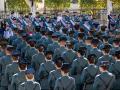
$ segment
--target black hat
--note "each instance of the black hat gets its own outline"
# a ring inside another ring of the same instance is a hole
[[[72,41],[68,41],[66,42],[68,47],[71,46],[75,45],[74,44],[74,42]]]
[[[112,41],[115,43],[119,43],[120,42],[120,38],[116,38]]]
[[[84,46],[80,46],[78,51],[84,50],[84,52],[87,48]]]
[[[29,45],[34,46],[36,42],[34,39],[30,39],[28,42],[28,44],[31,44]]]
[[[51,51],[46,51],[45,54],[45,56],[49,54],[53,55],[53,52]]]
[[[92,40],[94,38],[91,36],[87,36],[85,40]]]
[[[67,69],[68,71],[71,67],[72,66],[68,63],[63,63],[62,68],[61,66],[61,70],[63,70],[63,71]]]
[[[86,35],[85,34],[81,32],[82,33],[78,33],[78,37],[82,38]]]
[[[69,34],[74,34],[74,32],[75,31],[71,30],[70,29]]]
[[[61,57],[59,57],[55,59],[54,62],[55,64],[60,63],[61,63],[65,60]]]
[[[6,47],[8,51],[11,51],[15,49],[15,47],[11,45],[7,45],[7,47]]]
[[[47,31],[47,35],[51,35],[52,37],[53,31]]]
[[[30,68],[26,70],[25,74],[34,74],[35,72],[36,71],[32,68]]]
[[[103,48],[103,50],[107,49],[111,49],[112,48],[111,45],[107,44],[105,44]]]
[[[7,40],[0,40],[0,46],[2,47],[6,47],[8,43]]]
[[[119,56],[120,54],[120,50],[119,50],[115,52],[115,56]]]
[[[36,44],[36,48],[41,48],[41,47],[45,48],[45,45],[41,44],[37,45]]]
[[[67,38],[65,36],[61,36],[59,39],[59,41],[67,41]]]
[[[100,24],[98,22],[96,22],[94,23],[93,24],[96,29]]]
[[[101,61],[100,63],[100,67],[105,66],[109,66],[109,61]]]
[[[89,54],[88,56],[88,60],[93,59],[97,58],[96,57],[96,55],[94,54]]]
[[[20,56],[20,52],[16,50],[12,52],[12,56]]]
[[[53,33],[52,36],[52,38],[58,38],[59,36],[57,34]]]
[[[91,43],[94,44],[98,44],[99,42],[100,41],[96,38],[94,38]]]
[[[21,65],[23,64],[26,65],[28,64],[24,58],[23,60],[19,60],[18,64]]]

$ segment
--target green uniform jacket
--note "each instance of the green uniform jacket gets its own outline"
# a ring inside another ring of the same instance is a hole
[[[23,83],[19,85],[19,89],[17,90],[41,90],[41,87],[39,83],[34,81],[25,81],[27,82],[23,82]]]
[[[55,84],[55,86],[54,90],[75,90],[75,86],[76,88],[75,83],[75,79],[69,76],[62,76],[64,77],[60,77],[59,80],[58,78]]]
[[[96,76],[93,86],[93,90],[110,90],[112,87],[115,80],[115,76],[111,73],[107,72],[103,72],[103,73]]]

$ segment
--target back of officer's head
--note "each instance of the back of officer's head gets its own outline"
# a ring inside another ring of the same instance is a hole
[[[115,38],[113,41],[113,45],[114,47],[118,46],[119,48],[120,43],[120,39],[119,38]]]
[[[27,62],[23,60],[21,60],[18,62],[19,66],[19,70],[21,71],[22,70],[26,70],[27,68]]]
[[[70,65],[69,63],[63,63],[63,64],[61,68],[62,72],[65,74],[69,73]]]
[[[15,49],[12,53],[13,62],[14,61],[18,61],[20,56],[20,52],[16,50]]]
[[[34,42],[36,41],[32,39],[28,41],[28,44],[32,47],[34,47],[36,42]]]
[[[26,70],[25,75],[27,80],[34,80],[34,74],[35,72],[33,68],[30,68]]]
[[[78,40],[83,40],[83,39],[85,35],[82,31],[81,33],[78,33]]]
[[[120,60],[120,50],[119,50],[115,52],[115,56],[117,60]]]
[[[53,32],[52,37],[53,41],[58,41],[58,35],[54,33]]]
[[[100,64],[100,71],[103,72],[107,71],[109,67],[109,62],[107,61],[101,61]]]
[[[94,38],[91,43],[93,47],[97,47],[99,43],[99,40],[96,38]]]
[[[65,36],[61,36],[59,39],[60,45],[66,45],[67,38]]]
[[[104,43],[108,42],[109,38],[108,36],[102,36],[103,39],[102,39]]]
[[[74,33],[74,31],[72,30],[68,32],[69,36],[72,37],[73,37]]]
[[[74,42],[69,42],[71,41],[67,42],[67,48],[69,49],[73,49],[74,44],[72,43]]]
[[[53,52],[51,51],[46,51],[45,54],[46,60],[52,60]]]
[[[95,64],[96,55],[95,54],[92,54],[88,55],[88,59],[87,57],[89,64]]]
[[[44,52],[45,46],[42,44],[39,45],[35,47],[40,51],[38,52]]]
[[[82,56],[84,56],[86,52],[86,48],[83,46],[81,46],[77,52],[79,54]]]
[[[76,23],[74,26],[75,30],[79,30],[80,29],[80,25]]]
[[[5,51],[6,55],[11,55],[13,50],[15,49],[15,47],[11,45],[7,45]]]
[[[55,59],[54,62],[55,63],[56,67],[61,68],[64,60],[62,57],[59,57]]]
[[[105,44],[102,50],[103,50],[103,53],[106,54],[107,52],[107,55],[110,51],[111,47],[109,44]]]
[[[67,28],[63,28],[62,30],[63,34],[67,34],[68,30]]]
[[[0,41],[0,50],[3,51],[5,50],[8,43],[7,40],[3,39],[1,40]]]
[[[87,45],[91,45],[91,40],[92,42],[93,37],[89,36],[85,38],[85,42]]]

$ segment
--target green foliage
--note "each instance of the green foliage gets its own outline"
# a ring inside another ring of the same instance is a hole
[[[26,3],[25,0],[6,0],[8,10],[13,11],[11,10],[18,11],[29,11],[29,7]]]
[[[45,0],[45,5],[46,7],[51,9],[54,10],[62,10],[68,8],[69,8],[71,3],[69,2],[72,0]]]

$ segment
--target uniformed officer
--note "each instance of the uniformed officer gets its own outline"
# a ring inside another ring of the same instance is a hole
[[[90,53],[91,48],[92,50],[91,42],[93,38],[94,37],[89,36],[85,38],[85,46],[87,50],[86,51],[86,56],[87,58]]]
[[[103,42],[99,47],[99,49],[103,49],[105,44],[107,44],[111,45],[112,48],[112,45],[110,44],[109,43],[108,41],[110,37],[105,35],[103,36],[102,37],[102,42]]]
[[[115,38],[113,41],[113,47],[110,51],[110,55],[114,55],[115,53],[115,51],[120,50],[120,46],[119,48],[120,43],[119,38]]]
[[[85,36],[85,34],[83,33],[78,33],[78,41],[74,46],[74,50],[77,51],[79,50],[80,46],[85,46],[84,40],[83,40]]]
[[[47,51],[51,51],[54,52],[55,50],[56,49],[60,47],[58,41],[58,36],[57,35],[53,33],[52,36],[53,43],[48,45],[47,50]]]
[[[26,57],[28,61],[26,61],[30,64],[31,64],[32,56],[36,54],[38,54],[38,50],[34,47],[35,45],[35,41],[34,40],[30,40],[29,39],[28,44],[30,44],[31,47],[25,52],[25,57]]]
[[[31,64],[35,71],[35,80],[38,80],[39,76],[38,78],[38,73],[41,63],[44,63],[45,61],[44,48],[45,48],[44,45],[40,44],[42,45],[37,46],[36,48],[38,49],[39,53],[32,56],[32,59]]]
[[[63,52],[66,51],[66,47],[65,47],[67,39],[67,38],[63,36],[62,35],[59,39],[60,48],[58,48],[54,51],[53,60],[57,58],[62,55]]]
[[[93,88],[93,90],[110,90],[112,87],[115,80],[115,77],[112,73],[108,72],[108,70],[109,62],[105,61],[102,61],[100,65],[100,70],[101,74],[97,75],[94,81]]]
[[[26,81],[25,74],[25,72],[27,68],[27,64],[24,60],[20,60],[19,63],[19,67],[18,67],[20,72],[17,73],[13,75],[11,83],[11,90],[18,90],[19,85],[24,82]]]
[[[5,51],[6,45],[9,43],[7,41],[3,39],[2,41],[1,39],[0,48],[0,58],[5,55]]]
[[[69,76],[69,74],[70,64],[64,63],[62,66],[61,71],[62,77],[61,77],[58,79],[56,81],[54,90],[75,90],[75,86],[76,88],[75,83],[75,79]]]
[[[114,64],[110,65],[109,70],[109,71],[115,75],[116,79],[116,80],[113,85],[113,88],[110,90],[119,90],[120,88],[120,69],[119,71],[120,65],[120,50],[115,52],[115,56],[116,62]]]
[[[1,77],[0,75],[1,79],[1,90],[6,90],[7,89],[7,85],[6,87],[7,83],[5,77],[5,69],[7,65],[12,63],[11,54],[14,48],[13,46],[9,45],[7,45],[5,49],[5,53],[6,55],[2,57],[1,56],[0,62],[0,66],[1,70],[0,68],[0,73]]]
[[[40,79],[38,79],[41,85],[41,89],[44,90],[49,90],[50,89],[48,81],[49,72],[56,69],[53,61],[52,60],[52,54],[54,54],[50,51],[46,51],[45,55],[45,59],[46,61],[40,65],[39,72],[38,71],[39,78]]]
[[[63,59],[64,58],[60,57],[54,60],[55,64],[56,70],[51,71],[49,75],[48,82],[49,80],[50,90],[54,90],[55,83],[58,78],[62,76],[61,73],[61,69],[63,61]]]
[[[113,57],[111,56],[113,55],[109,55],[109,54],[111,47],[109,44],[105,44],[103,48],[103,56],[101,56],[98,60],[97,64],[99,67],[100,62],[103,61],[108,61],[110,65],[111,64],[115,62],[115,61]]]
[[[71,42],[67,42],[67,50],[64,52],[63,52],[61,56],[63,57],[64,61],[64,63],[67,63],[72,64],[73,60],[75,60],[77,58],[77,54],[74,50],[73,52],[73,43]]]
[[[92,45],[92,49],[91,49],[89,54],[95,54],[97,56],[96,59],[95,63],[99,62],[98,61],[98,58],[102,56],[103,54],[101,50],[99,48],[98,50],[99,39],[95,38],[94,38],[91,43]]]
[[[75,78],[76,86],[76,90],[80,90],[78,89],[82,87],[79,85],[80,83],[80,77],[84,68],[87,67],[88,63],[87,58],[84,57],[85,53],[85,47],[80,47],[80,48],[77,53],[77,59],[76,59],[73,61],[70,74],[71,74],[71,76]]]
[[[2,46],[0,46],[0,58],[5,55],[4,51],[2,50],[4,50]]]
[[[11,85],[12,77],[13,75],[19,72],[18,66],[18,62],[20,54],[20,52],[18,51],[13,51],[12,54],[12,63],[6,66],[5,72],[5,76],[8,88],[8,90],[11,90],[10,83]]]
[[[31,67],[30,69],[27,69],[25,73],[25,76],[27,81],[24,82],[19,85],[19,89],[17,90],[41,90],[41,87],[39,83],[35,81],[34,80],[34,71]]]
[[[96,56],[94,54],[90,54],[89,56],[88,54],[88,61],[89,65],[85,68],[84,69],[81,76],[81,84],[84,85],[83,90],[92,90],[92,86],[94,82],[94,80],[96,76],[96,75],[100,73],[99,68],[99,67],[95,65],[95,60]]]

